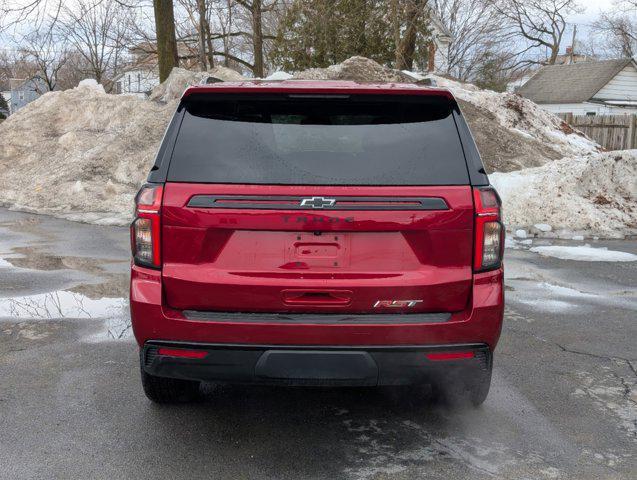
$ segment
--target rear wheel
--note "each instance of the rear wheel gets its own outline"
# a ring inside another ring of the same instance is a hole
[[[197,399],[200,395],[199,391],[200,381],[194,381],[160,377],[149,374],[145,371],[141,362],[140,363],[141,379],[144,392],[147,398],[156,403],[162,404],[179,403],[192,401]]]

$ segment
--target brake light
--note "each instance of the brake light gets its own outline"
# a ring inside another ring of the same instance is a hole
[[[504,230],[501,220],[501,203],[496,191],[492,187],[474,188],[475,222],[474,265],[474,270],[476,272],[498,268],[501,264],[502,260],[504,243]]]
[[[135,217],[131,225],[131,245],[134,262],[138,265],[154,268],[161,268],[160,241],[160,214],[163,190],[163,186],[159,185],[152,185],[148,184],[143,186],[135,197]]]

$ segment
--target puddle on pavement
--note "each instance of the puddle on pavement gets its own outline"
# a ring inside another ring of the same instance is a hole
[[[72,271],[83,272],[96,278],[87,282],[81,282],[69,288],[42,293],[0,298],[0,320],[13,321],[74,319],[95,319],[103,321],[97,331],[92,331],[85,339],[89,341],[99,341],[128,338],[132,334],[128,309],[127,292],[128,278],[126,274],[107,272],[103,271],[101,263],[93,259],[78,257],[67,257],[43,253],[32,247],[12,247],[12,253],[0,256],[0,269],[12,271]],[[122,263],[108,261],[105,263]]]
[[[0,318],[6,320],[47,320],[70,319],[103,319],[103,325],[99,331],[91,334],[86,340],[93,341],[128,338],[131,334],[127,300],[121,297],[113,298],[106,297],[98,299],[92,299],[79,293],[70,291],[56,291],[47,293],[16,297],[0,298]]]
[[[120,315],[126,306],[125,298],[103,298],[95,300],[78,293],[67,291],[56,291],[45,293],[18,297],[0,298],[0,317],[7,317],[21,319],[49,319],[72,318],[80,319],[93,318],[105,318]]]

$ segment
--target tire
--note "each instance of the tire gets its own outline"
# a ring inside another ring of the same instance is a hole
[[[480,406],[486,399],[490,390],[491,380],[491,368],[488,370],[471,370],[459,375],[455,375],[450,378],[439,379],[433,382],[431,386],[435,401],[453,406],[461,406],[469,404],[475,407]]]
[[[142,387],[147,398],[153,402],[159,404],[168,404],[181,403],[193,401],[200,397],[199,387],[201,382],[155,376],[147,373],[144,369],[141,361],[142,356],[140,351],[140,366]]]

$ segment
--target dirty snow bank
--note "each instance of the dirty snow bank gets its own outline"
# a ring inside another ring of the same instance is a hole
[[[626,235],[637,234],[637,150],[612,152],[585,157],[568,158],[552,162],[540,167],[505,173],[492,173],[490,179],[502,198],[504,219],[508,231],[523,229],[545,237],[563,237],[572,238],[573,233],[590,237],[594,235],[607,238],[622,238]],[[553,227],[548,232],[547,226]]]
[[[125,224],[130,220],[133,196],[148,173],[167,123],[177,104],[161,104],[130,96],[105,94],[103,88],[94,82],[84,82],[74,89],[47,93],[11,116],[0,125],[0,203],[16,209],[101,224]]]
[[[403,72],[385,67],[370,59],[359,56],[354,56],[338,64],[332,65],[326,68],[312,68],[296,73],[292,78],[298,80],[345,80],[363,82],[402,82],[413,83],[413,78]]]
[[[242,81],[247,79],[234,70],[222,66],[218,66],[206,71],[192,71],[181,68],[173,68],[168,78],[162,83],[153,89],[148,99],[166,102],[173,100],[179,99],[187,87],[199,84],[204,78],[213,77],[223,81]]]
[[[551,160],[563,157],[588,155],[599,151],[599,145],[573,129],[554,114],[546,111],[533,102],[518,95],[509,92],[499,93],[494,91],[481,89],[475,85],[458,82],[443,77],[432,75],[438,85],[449,89],[458,100],[468,120],[488,169],[492,171],[509,171],[527,167],[540,166]]]

